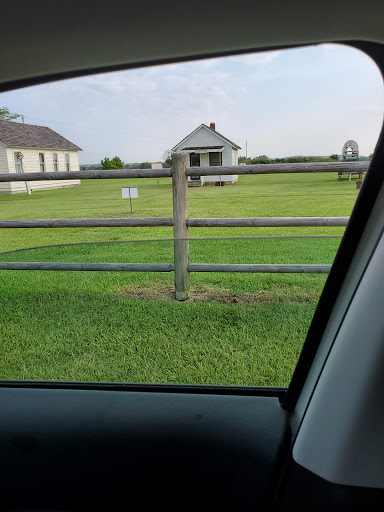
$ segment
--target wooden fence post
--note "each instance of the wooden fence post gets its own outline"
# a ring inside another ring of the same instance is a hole
[[[190,277],[188,269],[189,259],[189,252],[188,229],[187,223],[188,215],[188,183],[186,173],[186,156],[182,154],[177,154],[173,156],[173,170],[172,174],[173,196],[174,237],[174,254],[175,276],[175,295],[177,300],[183,301],[189,298],[190,290]]]

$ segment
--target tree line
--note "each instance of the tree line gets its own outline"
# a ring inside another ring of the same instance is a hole
[[[253,158],[239,157],[239,164],[244,163],[247,165],[262,164],[285,163],[300,163],[321,162],[325,162],[340,161],[339,155],[333,154],[328,157],[320,156],[304,156],[300,155],[288,157],[280,158],[270,158],[265,155],[261,155]]]
[[[247,158],[244,156],[239,157],[238,163],[247,165],[258,164],[289,163],[331,162],[338,162],[342,158],[336,154],[328,156],[304,156],[300,155],[281,158],[269,158],[266,154],[251,158]],[[81,166],[81,170],[97,170],[130,169],[151,169],[151,163],[149,162],[124,163],[120,157],[116,156],[112,158],[105,157],[100,164],[90,164]],[[168,150],[162,155],[168,157],[162,162],[163,168],[168,168],[172,166],[172,158],[173,154]],[[361,160],[370,159],[371,155],[368,157],[361,157]]]
[[[251,158],[247,158],[243,156],[238,159],[239,164],[244,163],[247,165],[258,164],[285,163],[299,163],[322,162],[340,161],[339,155],[333,154],[328,157],[320,156],[301,156],[301,155],[282,158],[269,158],[266,154]],[[114,158],[110,159],[106,157],[102,160],[100,165],[88,166],[83,166],[84,168],[91,169],[103,169],[107,170],[116,169],[151,169],[151,162],[131,163],[124,163],[119,157],[115,156]],[[163,155],[164,160],[162,163],[164,168],[171,167],[173,153],[168,149]]]
[[[102,159],[100,163],[90,164],[84,164],[80,166],[80,170],[105,170],[128,169],[151,169],[151,163],[149,162],[126,163],[122,161],[120,157],[116,156],[112,158],[106,158]],[[163,164],[164,168],[168,166]]]

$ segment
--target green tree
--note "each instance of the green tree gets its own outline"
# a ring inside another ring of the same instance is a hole
[[[331,154],[333,155],[330,155],[330,159],[334,161],[339,161],[340,159],[339,160],[339,155],[335,154]]]
[[[301,163],[320,162],[326,162],[335,161],[330,158],[331,157],[315,156],[305,156],[298,155],[294,156],[288,157],[281,159],[282,164],[283,163]]]
[[[270,159],[265,155],[260,155],[260,156],[252,158],[251,160],[251,164],[266,164],[271,163]]]
[[[168,149],[164,151],[162,157],[163,162],[167,163],[166,164],[171,166],[173,162],[172,161],[173,155],[175,154],[172,150]]]
[[[120,158],[116,156],[114,158],[110,159],[106,157],[102,160],[101,161],[101,165],[103,170],[123,169],[124,168],[124,164]]]
[[[8,108],[4,107],[0,107],[0,120],[12,120],[17,118],[21,116],[20,115],[16,113],[11,113]]]
[[[105,157],[104,160],[101,160],[101,165],[103,170],[108,170],[112,169],[112,167],[111,160],[109,158]]]

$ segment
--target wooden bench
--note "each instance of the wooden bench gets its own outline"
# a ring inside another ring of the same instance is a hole
[[[341,179],[341,177],[345,175],[349,175],[349,180],[351,183],[351,176],[354,175],[358,175],[360,180],[363,178],[364,172],[360,171],[350,171],[352,172],[346,171],[339,171],[338,174],[339,179]]]

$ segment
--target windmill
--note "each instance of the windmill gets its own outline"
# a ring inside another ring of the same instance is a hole
[[[359,157],[359,151],[358,144],[353,140],[348,140],[344,145],[342,149],[342,156],[344,162],[351,161],[357,161]],[[352,174],[358,174],[361,181],[363,173],[362,171],[338,171],[339,180],[343,174],[349,174],[349,181],[351,181]]]
[[[353,140],[348,140],[344,145],[342,149],[343,162],[344,161],[355,160],[358,160],[359,155],[359,151],[358,144]]]

